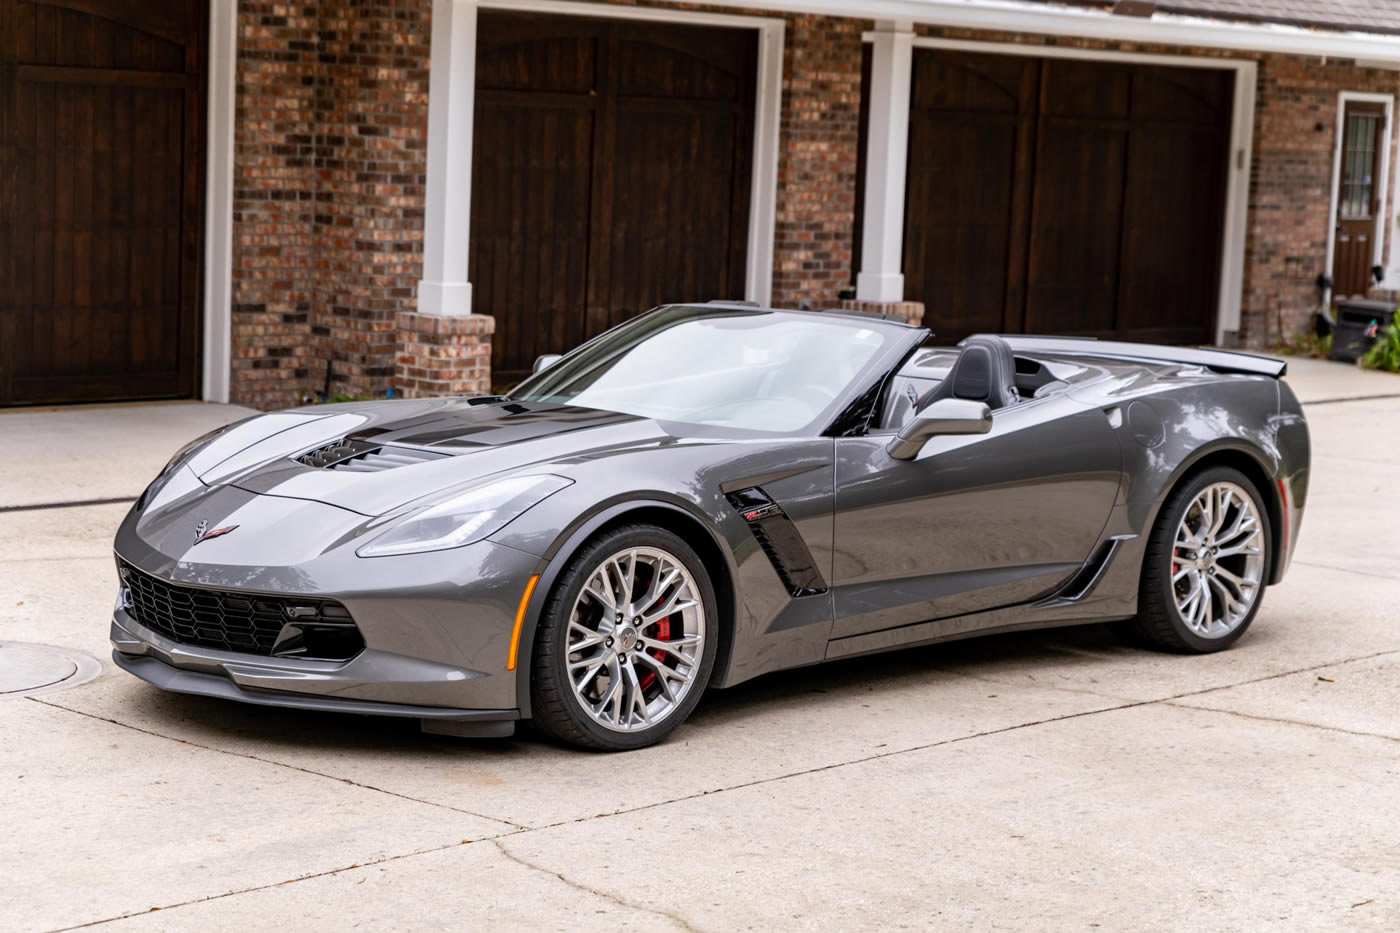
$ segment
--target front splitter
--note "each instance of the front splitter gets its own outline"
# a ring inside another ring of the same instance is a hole
[[[502,736],[512,734],[514,721],[520,719],[517,709],[461,709],[376,702],[248,690],[219,675],[175,668],[155,658],[127,655],[113,649],[113,661],[122,669],[157,687],[173,692],[224,699],[262,706],[420,719],[426,731],[458,735]],[[439,723],[444,728],[430,728]]]

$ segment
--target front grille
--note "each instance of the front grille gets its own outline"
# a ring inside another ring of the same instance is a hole
[[[138,623],[180,644],[264,656],[315,658],[329,660],[348,660],[364,648],[363,638],[346,608],[333,600],[243,593],[169,583],[118,560],[119,575],[128,592],[127,611]]]

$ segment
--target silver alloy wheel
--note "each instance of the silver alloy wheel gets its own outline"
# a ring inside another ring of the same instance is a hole
[[[706,625],[705,611],[695,579],[678,558],[662,549],[636,546],[610,555],[594,567],[570,612],[566,649],[566,670],[576,699],[590,719],[615,732],[636,732],[661,723],[677,709],[693,687],[703,654]]]
[[[1181,619],[1195,635],[1205,638],[1221,638],[1233,632],[1248,616],[1261,591],[1265,562],[1265,539],[1254,501],[1246,491],[1233,482],[1217,482],[1203,489],[1190,504],[1178,528],[1172,552],[1171,578],[1176,607]]]

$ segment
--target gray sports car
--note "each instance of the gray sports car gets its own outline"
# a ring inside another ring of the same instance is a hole
[[[687,717],[708,687],[727,687],[769,671],[991,632],[1109,621],[1136,641],[1176,652],[1215,652],[1238,640],[1259,612],[1265,587],[1282,579],[1298,537],[1309,472],[1309,431],[1279,360],[1238,353],[1059,338],[972,336],[955,348],[931,345],[929,331],[878,316],[714,304],[664,306],[617,327],[561,358],[542,358],[535,374],[507,396],[334,404],[258,415],[196,440],[176,454],[127,515],[114,540],[121,585],[111,632],[117,665],[165,689],[266,705],[419,718],[428,732],[508,736],[522,718],[561,740],[600,749],[633,749],[661,740]]]

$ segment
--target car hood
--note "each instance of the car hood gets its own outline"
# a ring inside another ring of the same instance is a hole
[[[326,406],[267,414],[241,422],[200,449],[186,464],[205,486],[231,485],[253,493],[322,502],[369,516],[381,515],[411,501],[479,478],[531,466],[563,468],[570,461],[674,442],[673,436],[658,422],[636,416],[559,404],[490,399],[436,399],[380,402],[357,406]],[[308,465],[306,455],[336,444],[373,455],[339,463],[329,453],[330,466]]]

